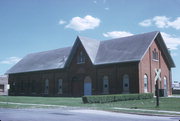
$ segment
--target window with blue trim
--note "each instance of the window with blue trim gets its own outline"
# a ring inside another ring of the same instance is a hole
[[[78,56],[77,61],[78,64],[82,64],[85,63],[85,54],[81,51]]]
[[[153,60],[158,61],[159,60],[158,53],[156,49],[155,48],[152,52]]]

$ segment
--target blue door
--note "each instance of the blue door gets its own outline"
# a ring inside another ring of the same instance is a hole
[[[92,85],[90,77],[86,77],[84,81],[84,94],[85,96],[90,95],[92,95]]]

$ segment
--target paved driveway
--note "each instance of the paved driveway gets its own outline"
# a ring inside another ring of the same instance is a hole
[[[0,109],[0,120],[3,121],[178,121],[180,120],[180,116],[178,117],[168,117],[150,116],[137,115],[120,113],[101,111],[93,110],[81,109],[77,109],[57,108],[55,109]]]

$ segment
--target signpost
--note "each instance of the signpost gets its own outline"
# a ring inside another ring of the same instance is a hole
[[[159,107],[159,87],[158,83],[159,83],[157,79],[155,87],[156,89],[156,107]]]
[[[6,85],[7,95],[7,107],[8,105],[8,90],[10,89],[10,85],[8,84]]]
[[[161,73],[161,69],[155,69],[155,73],[156,73],[155,79],[156,85],[155,84],[156,94],[156,107],[159,107],[159,82],[161,79],[160,75]]]

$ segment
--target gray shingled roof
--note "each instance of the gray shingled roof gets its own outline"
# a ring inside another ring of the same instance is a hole
[[[77,37],[77,38],[73,46],[74,47],[61,48],[59,49],[42,52],[30,54],[25,57],[19,62],[6,72],[7,74],[14,73],[28,72],[44,70],[59,69],[63,68],[70,63],[71,60],[76,50],[78,43],[81,42],[84,47],[84,48],[92,62],[95,65],[107,64],[114,63],[129,62],[140,61],[143,57],[152,43],[156,37],[158,37],[158,41],[163,44],[160,44],[160,45],[167,56],[166,57],[171,67],[175,67],[175,65],[170,55],[167,50],[167,48],[160,34],[160,32],[154,31],[156,32],[152,32],[141,34],[135,35],[127,37],[119,38],[110,40],[102,41],[95,40],[84,37]]]
[[[54,50],[46,51],[37,53],[33,53],[26,56],[20,61],[11,68],[6,72],[7,74],[14,73],[30,72],[34,71],[47,70],[55,69],[64,68],[65,64],[66,61],[70,53],[71,47],[65,47],[67,48],[62,48]]]
[[[87,53],[90,58],[92,63],[96,62],[95,61],[98,50],[100,43],[100,41],[92,39],[91,39],[84,37],[79,37],[79,38]]]
[[[100,44],[99,48],[95,62],[95,64],[99,64],[116,63],[123,62],[136,61],[140,61],[142,57],[146,51],[150,44],[151,44],[155,37],[158,33],[159,32],[149,32],[151,33],[140,34],[126,37],[114,39],[112,40],[102,41]]]

